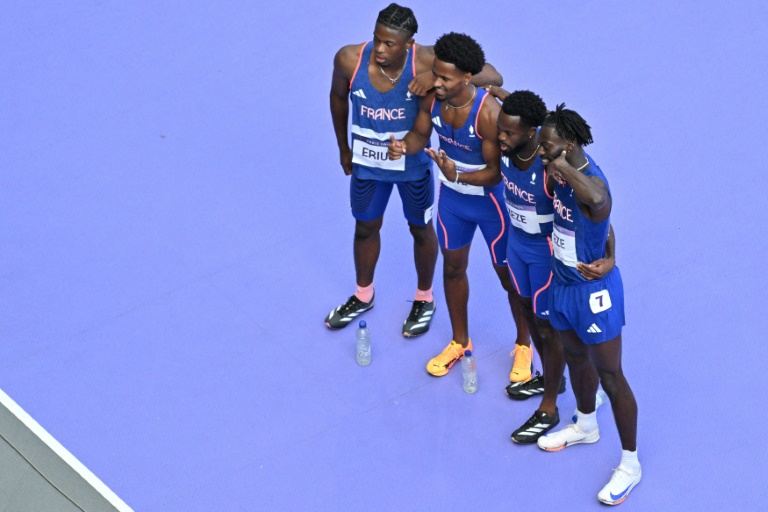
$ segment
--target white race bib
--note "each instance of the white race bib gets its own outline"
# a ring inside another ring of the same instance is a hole
[[[519,205],[507,202],[507,207],[512,225],[525,232],[531,234],[541,234],[538,215],[534,206],[527,206]]]
[[[596,314],[611,308],[612,304],[610,296],[608,290],[600,290],[602,291],[595,292],[590,295],[589,302],[591,311]]]
[[[576,252],[575,233],[559,226],[555,224],[553,227],[552,237],[552,241],[554,252],[554,256],[560,261],[567,266],[576,267],[578,262]]]
[[[387,147],[390,140],[382,141],[371,139],[362,139],[355,137],[353,140],[353,163],[369,167],[373,167],[393,171],[404,171],[406,157],[404,156],[397,160],[390,160],[388,157]]]

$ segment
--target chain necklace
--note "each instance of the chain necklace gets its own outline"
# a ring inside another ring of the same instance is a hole
[[[457,110],[464,108],[474,101],[476,95],[477,89],[477,88],[473,83],[473,88],[474,88],[472,96],[468,102],[461,106],[454,106],[450,104],[446,101],[445,103],[446,107],[451,108]]]
[[[586,168],[589,164],[589,160],[587,158],[587,162],[575,170],[577,171],[581,171]]]
[[[378,63],[377,64],[377,65],[384,76],[390,81],[393,86],[397,83],[403,73],[408,61],[408,55],[409,51],[407,51],[406,54],[405,61],[403,67],[395,78],[390,77]]]
[[[540,147],[540,144],[538,144],[532,155],[528,158],[521,158],[517,152],[515,155],[521,162],[525,162],[529,161],[536,156]]]

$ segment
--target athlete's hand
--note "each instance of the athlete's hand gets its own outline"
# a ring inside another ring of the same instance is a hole
[[[344,149],[340,149],[340,162],[344,173],[348,176],[352,174],[352,154],[351,149],[348,148]]]
[[[490,85],[484,88],[493,96],[501,101],[503,101],[510,93],[506,90],[500,87],[492,85]]]
[[[566,179],[568,172],[573,170],[573,168],[567,161],[565,157],[567,152],[565,150],[554,160],[548,162],[546,172],[554,178],[559,184],[563,185],[567,181]]]
[[[393,134],[390,134],[390,142],[388,146],[388,158],[391,160],[397,160],[406,154],[406,146],[404,142],[396,140]]]
[[[434,79],[431,71],[427,71],[416,75],[409,84],[408,88],[411,93],[418,96],[425,96],[434,86]]]
[[[581,263],[577,263],[576,268],[585,279],[590,280],[600,279],[609,273],[615,267],[615,259],[611,258],[610,259],[602,258],[587,264]]]
[[[447,156],[443,150],[436,150],[433,148],[425,148],[424,150],[436,164],[437,164],[441,171],[448,181],[453,182],[455,181],[457,173],[455,163],[449,158]]]

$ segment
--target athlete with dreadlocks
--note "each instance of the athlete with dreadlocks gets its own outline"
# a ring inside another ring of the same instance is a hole
[[[393,136],[389,148],[390,158],[396,161],[402,155],[422,154],[434,127],[440,140],[440,150],[425,149],[441,170],[438,210],[438,239],[444,259],[444,289],[454,338],[442,352],[428,362],[426,371],[435,376],[442,376],[473,347],[468,330],[468,307],[469,286],[466,272],[470,248],[475,230],[479,226],[489,248],[494,268],[507,294],[517,328],[517,344],[530,345],[529,335],[505,264],[508,226],[508,218],[503,205],[503,188],[499,166],[500,151],[497,137],[496,120],[500,106],[488,93],[472,84],[470,79],[481,70],[485,61],[484,52],[475,40],[464,34],[450,33],[439,37],[434,48],[436,56],[432,67],[435,83],[435,100],[431,108],[422,108],[412,130],[399,142]],[[521,379],[530,378],[530,358],[522,368],[528,375],[521,375]]]
[[[502,152],[501,165],[506,203],[511,222],[507,250],[507,265],[535,346],[541,358],[544,375],[539,374],[526,382],[512,382],[505,390],[510,398],[521,400],[543,393],[540,405],[531,417],[510,436],[514,442],[526,444],[535,443],[539,437],[558,424],[557,394],[565,391],[565,381],[563,377],[565,362],[562,345],[549,320],[549,295],[552,272],[553,180],[548,178],[539,154],[539,129],[548,114],[542,98],[530,91],[516,91],[510,94],[497,86],[491,93],[503,100],[497,123],[499,144]],[[605,259],[600,259],[588,265],[582,264],[578,269],[586,279],[600,279],[614,267],[613,252],[613,237],[609,237]],[[528,347],[516,345],[517,361],[521,352],[530,358]],[[599,392],[600,403],[605,395]]]
[[[623,286],[618,266],[600,279],[589,281],[577,270],[578,264],[603,257],[609,230],[612,199],[607,180],[601,170],[583,148],[593,142],[590,127],[580,115],[562,104],[548,114],[540,131],[538,154],[556,183],[554,187],[553,271],[554,277],[549,301],[550,321],[562,340],[578,408],[576,422],[538,439],[538,447],[548,451],[557,451],[574,444],[595,442],[600,438],[595,409],[596,390],[601,383],[611,403],[623,450],[620,464],[598,495],[600,502],[613,505],[623,502],[641,478],[641,467],[637,457],[636,435],[637,427],[637,403],[623,372],[621,362],[622,344],[621,331],[624,324]]]
[[[330,100],[332,119],[339,149],[341,166],[346,175],[351,175],[350,192],[352,213],[356,221],[354,241],[354,256],[357,286],[354,294],[343,304],[332,310],[325,319],[326,326],[333,329],[343,328],[357,316],[374,306],[374,273],[380,250],[380,231],[384,214],[393,186],[397,185],[403,204],[403,210],[414,240],[414,257],[418,281],[411,312],[404,323],[402,331],[404,336],[414,336],[427,332],[435,308],[432,290],[432,283],[437,254],[437,241],[432,221],[434,189],[430,158],[424,151],[395,162],[387,158],[387,145],[391,133],[401,138],[412,128],[421,104],[428,106],[429,99],[420,98],[431,86],[431,71],[434,54],[431,48],[417,45],[413,38],[419,27],[411,9],[392,3],[380,12],[376,23],[372,41],[361,45],[351,45],[340,48],[335,57]],[[501,84],[502,78],[489,64],[474,80],[477,85]],[[352,106],[352,144],[350,148],[348,132],[349,102]]]

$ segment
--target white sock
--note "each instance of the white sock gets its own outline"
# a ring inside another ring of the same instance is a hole
[[[588,414],[583,413],[577,410],[577,420],[576,425],[581,432],[589,433],[595,430],[597,427],[596,410]]]
[[[637,450],[633,451],[622,450],[622,454],[620,466],[627,470],[632,474],[639,474],[641,467],[638,458]]]

